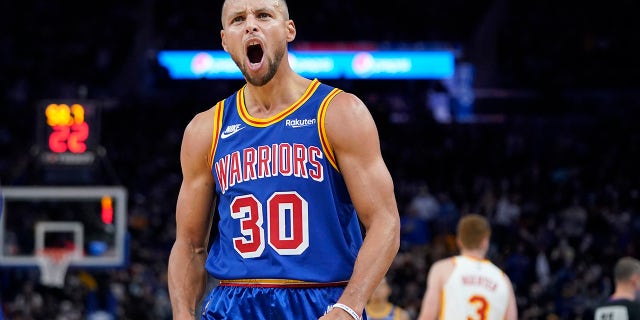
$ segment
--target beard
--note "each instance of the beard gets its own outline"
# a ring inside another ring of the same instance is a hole
[[[233,60],[240,70],[247,82],[252,85],[260,87],[268,83],[274,76],[285,54],[285,49],[279,48],[275,53],[273,60],[269,60],[266,56],[265,58],[267,65],[267,71],[264,75],[260,76],[251,76],[247,70],[248,69],[238,58],[232,57]]]

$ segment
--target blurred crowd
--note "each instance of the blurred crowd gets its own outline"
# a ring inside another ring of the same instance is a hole
[[[305,22],[297,24],[300,41],[372,41],[389,47],[441,41],[465,45],[483,24],[483,12],[500,9],[503,13],[496,51],[496,85],[528,88],[528,95],[478,97],[475,102],[476,111],[501,115],[490,122],[476,121],[441,123],[435,120],[429,94],[447,91],[438,81],[324,81],[361,96],[378,123],[384,157],[393,175],[402,221],[402,247],[388,274],[393,290],[392,300],[417,316],[429,266],[437,259],[458,253],[452,233],[460,215],[473,212],[488,216],[493,224],[493,238],[489,258],[504,269],[514,283],[521,319],[590,319],[593,306],[612,292],[611,266],[620,255],[638,256],[640,224],[640,129],[636,126],[640,100],[637,83],[640,69],[627,67],[635,53],[623,49],[631,39],[625,30],[639,23],[626,16],[637,11],[638,2],[619,0],[620,11],[583,4],[578,15],[571,15],[572,2],[559,4],[506,1],[435,1],[419,2],[430,10],[409,10],[377,20],[373,18],[388,8],[362,1],[349,2],[323,1],[314,11],[290,4],[293,17]],[[130,253],[128,266],[112,270],[69,270],[64,289],[40,286],[37,269],[0,269],[0,302],[6,319],[171,319],[166,280],[166,264],[174,236],[174,209],[181,177],[178,154],[183,129],[194,114],[203,111],[241,85],[240,81],[171,81],[155,62],[154,53],[161,49],[219,49],[219,4],[214,1],[134,1],[123,3],[66,1],[62,3],[39,1],[0,3],[0,183],[7,185],[29,185],[43,183],[34,158],[35,127],[30,126],[38,99],[85,98],[102,101],[101,145],[107,150],[102,171],[94,177],[100,183],[124,185],[129,191],[128,218]],[[401,1],[401,5],[415,6],[419,1]],[[336,12],[331,21],[321,12]]]

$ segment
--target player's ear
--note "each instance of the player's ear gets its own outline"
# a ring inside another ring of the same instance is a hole
[[[225,52],[229,52],[228,51],[226,43],[226,39],[224,31],[224,29],[220,31],[221,39],[221,43],[223,48]]]
[[[295,39],[297,31],[294,23],[293,20],[288,20],[287,23],[287,33],[288,31],[287,38],[287,42],[291,42]]]
[[[631,278],[632,282],[634,286],[637,290],[640,290],[640,274],[636,273],[634,273]]]
[[[486,237],[482,239],[482,244],[481,242],[482,248],[486,249],[487,251],[490,245],[490,241],[489,237]]]

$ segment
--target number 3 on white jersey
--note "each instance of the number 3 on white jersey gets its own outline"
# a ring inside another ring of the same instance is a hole
[[[304,252],[309,246],[308,203],[297,192],[291,191],[289,192],[275,192],[267,201],[266,205],[267,215],[267,235],[269,244],[279,255],[298,255]],[[239,220],[242,236],[233,238],[234,249],[244,258],[252,258],[259,257],[265,249],[265,229],[263,225],[263,206],[252,194],[235,197],[230,206],[231,218]]]
[[[469,320],[486,320],[489,308],[489,304],[485,297],[481,295],[475,295],[469,298],[469,303],[474,306],[475,314],[466,318]]]

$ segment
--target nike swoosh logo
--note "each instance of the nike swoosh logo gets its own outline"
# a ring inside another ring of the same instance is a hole
[[[222,132],[220,137],[223,139],[227,138],[233,135],[241,130],[245,128],[246,127],[241,127],[239,128],[229,132]]]

